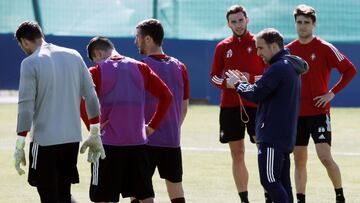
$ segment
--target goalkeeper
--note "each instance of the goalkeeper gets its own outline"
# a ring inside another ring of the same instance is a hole
[[[99,104],[91,78],[83,59],[77,51],[47,43],[40,27],[36,22],[27,21],[20,24],[14,35],[19,45],[28,56],[21,62],[17,130],[17,137],[15,153],[15,165],[17,172],[21,175],[25,173],[20,164],[25,165],[25,138],[31,128],[32,140],[30,144],[29,169],[28,182],[37,188],[42,203],[67,202],[73,202],[71,195],[71,184],[79,183],[79,177],[76,164],[81,137],[80,114],[79,105],[81,96],[85,98],[88,115],[91,119],[91,135],[85,143],[90,147],[89,156],[94,161],[100,157],[105,158],[104,151],[99,134]]]

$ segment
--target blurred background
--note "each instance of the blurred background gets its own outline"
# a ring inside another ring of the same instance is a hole
[[[111,38],[120,53],[137,59],[141,58],[134,43],[135,27],[139,21],[149,18],[157,18],[163,23],[165,31],[164,52],[178,58],[187,65],[190,79],[191,100],[216,105],[219,101],[219,91],[210,83],[209,74],[215,47],[218,42],[231,34],[226,21],[226,11],[232,4],[240,4],[246,7],[250,21],[248,29],[254,34],[266,27],[273,27],[279,30],[289,42],[297,38],[292,11],[300,3],[309,4],[317,10],[317,26],[315,34],[332,43],[359,68],[360,64],[360,0],[345,0],[341,1],[329,0],[286,1],[276,0],[245,0],[241,1],[225,0],[72,0],[0,0],[0,53],[2,64],[0,70],[0,90],[17,90],[19,81],[19,74],[20,64],[25,55],[18,46],[14,39],[13,34],[20,23],[25,20],[35,20],[39,22],[46,36],[46,41],[62,46],[73,48],[79,51],[88,65],[92,65],[86,55],[86,45],[93,36],[102,35]],[[338,94],[332,102],[332,106],[360,107],[360,92],[358,88],[360,84],[359,73],[345,90]],[[333,70],[331,85],[340,77],[337,73]]]

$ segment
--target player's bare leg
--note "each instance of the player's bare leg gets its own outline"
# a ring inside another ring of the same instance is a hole
[[[321,162],[325,167],[327,171],[328,175],[331,180],[334,187],[335,188],[340,188],[342,187],[342,183],[340,170],[338,166],[334,160],[331,154],[331,147],[326,143],[318,143],[320,144],[316,144],[316,148],[317,154]]]
[[[171,182],[167,180],[165,180],[165,181],[167,188],[168,194],[171,201],[176,200],[178,201],[176,202],[180,202],[180,201],[185,203],[184,194],[183,185],[182,187],[182,182],[176,183]]]
[[[294,154],[295,170],[295,174],[294,176],[295,180],[296,192],[297,202],[300,203],[305,203],[305,197],[307,178],[307,161],[308,157],[307,146],[295,146],[293,153]]]
[[[248,180],[248,172],[246,167],[244,158],[245,150],[244,139],[236,141],[230,141],[229,144],[230,149],[232,158],[232,165],[233,175],[236,186],[239,193],[243,192],[247,192]]]
[[[316,144],[316,148],[317,154],[321,162],[325,167],[327,171],[329,177],[334,187],[336,195],[336,202],[345,202],[345,199],[343,194],[342,183],[341,175],[339,167],[335,161],[333,159],[331,152],[331,147],[329,144],[325,143],[318,143],[320,144]]]
[[[297,194],[305,194],[306,190],[307,176],[307,166],[306,168],[308,156],[307,155],[307,146],[295,146],[293,153],[294,154],[295,170],[295,180],[296,190]]]

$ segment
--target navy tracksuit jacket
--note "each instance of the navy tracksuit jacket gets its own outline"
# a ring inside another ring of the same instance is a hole
[[[301,81],[300,74],[305,73],[308,67],[305,61],[300,58],[290,55],[287,50],[283,49],[274,55],[270,61],[270,65],[263,75],[262,78],[253,85],[246,82],[240,83],[237,87],[237,92],[243,97],[258,104],[256,118],[256,138],[259,148],[258,160],[260,179],[262,184],[275,203],[288,203],[293,202],[290,177],[290,162],[289,153],[291,153],[295,145],[299,107]]]

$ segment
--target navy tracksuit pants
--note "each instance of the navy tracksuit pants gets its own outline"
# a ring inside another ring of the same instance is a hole
[[[282,150],[276,147],[274,147],[266,143],[259,143],[258,161],[260,180],[262,185],[270,196],[274,203],[293,203],[293,198],[291,185],[290,174],[290,158],[289,153]]]

